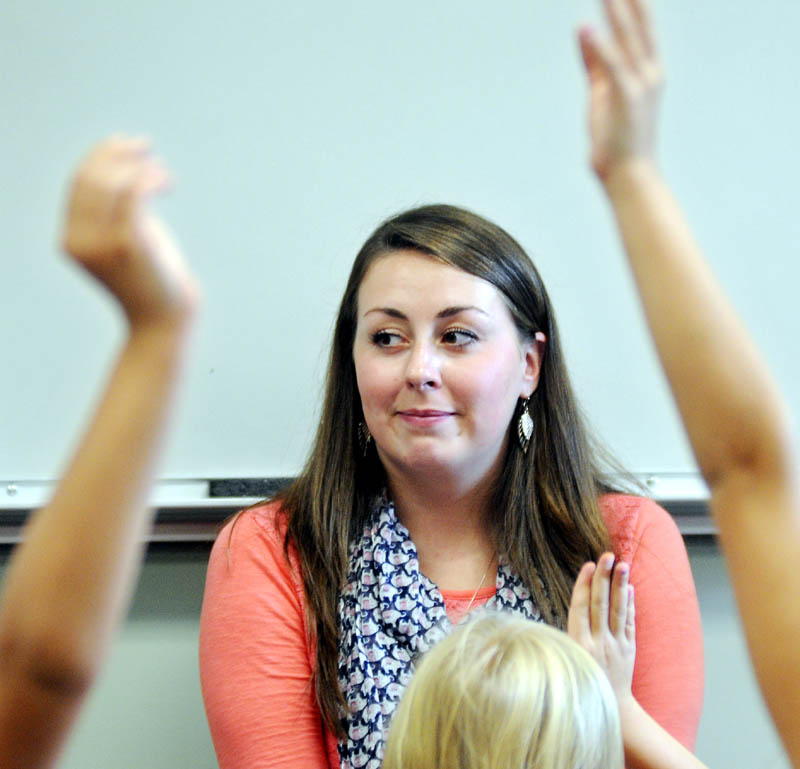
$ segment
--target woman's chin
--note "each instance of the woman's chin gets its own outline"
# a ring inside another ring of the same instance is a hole
[[[450,482],[461,479],[473,483],[478,479],[491,472],[492,463],[483,461],[483,457],[464,456],[462,452],[455,451],[452,446],[432,443],[428,445],[417,445],[412,450],[390,455],[381,453],[381,459],[389,475],[396,474],[403,476],[406,480],[416,478],[425,482],[435,481]]]
[[[440,445],[434,445],[418,445],[400,452],[379,452],[382,461],[388,472],[395,470],[401,473],[425,476],[441,474],[450,476],[458,465],[452,452]]]

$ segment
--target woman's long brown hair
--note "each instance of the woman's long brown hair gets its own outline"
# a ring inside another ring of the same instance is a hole
[[[287,540],[297,548],[305,592],[308,625],[316,640],[315,692],[323,720],[334,733],[341,736],[344,699],[338,680],[338,597],[348,572],[348,546],[369,517],[374,496],[385,486],[385,474],[374,449],[363,458],[356,433],[362,414],[352,353],[357,321],[357,294],[362,281],[373,262],[398,249],[412,249],[492,283],[505,298],[522,339],[531,340],[539,330],[547,337],[538,387],[528,403],[535,429],[526,455],[514,437],[508,441],[504,464],[494,492],[494,536],[499,554],[503,554],[528,587],[546,622],[564,626],[572,585],[582,563],[595,559],[609,547],[608,535],[598,505],[598,495],[611,490],[603,480],[597,453],[592,450],[567,374],[549,298],[535,266],[514,239],[498,226],[464,209],[437,204],[407,211],[384,222],[368,239],[355,259],[336,320],[321,418],[311,454],[301,474],[279,497],[288,522]],[[509,429],[515,430],[517,413]]]

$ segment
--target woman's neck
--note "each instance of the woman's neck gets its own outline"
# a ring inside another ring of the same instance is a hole
[[[421,571],[442,590],[468,590],[494,583],[496,571],[496,551],[490,519],[491,484],[485,483],[468,488],[461,488],[442,479],[423,484],[411,482],[407,479],[390,479],[389,486],[398,519],[408,530],[417,550]]]

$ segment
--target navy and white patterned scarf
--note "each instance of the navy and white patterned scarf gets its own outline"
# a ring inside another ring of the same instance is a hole
[[[410,681],[418,658],[452,630],[440,589],[420,572],[417,551],[406,528],[396,518],[393,503],[381,498],[360,539],[351,544],[349,572],[346,585],[340,594],[338,610],[340,627],[338,675],[348,708],[346,719],[347,737],[339,740],[340,769],[379,769],[383,756],[384,741],[392,717],[404,690]],[[516,613],[533,620],[541,619],[527,589],[501,556],[496,583],[497,593],[483,606]]]

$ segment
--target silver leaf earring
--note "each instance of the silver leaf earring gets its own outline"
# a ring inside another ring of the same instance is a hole
[[[358,423],[358,428],[357,432],[359,445],[363,456],[366,457],[369,447],[369,445],[372,440],[372,436],[366,423],[362,421]]]
[[[524,453],[527,453],[528,448],[533,431],[534,424],[531,416],[528,410],[528,398],[524,398],[522,404],[522,410],[518,422],[518,429],[517,431],[520,445]]]

